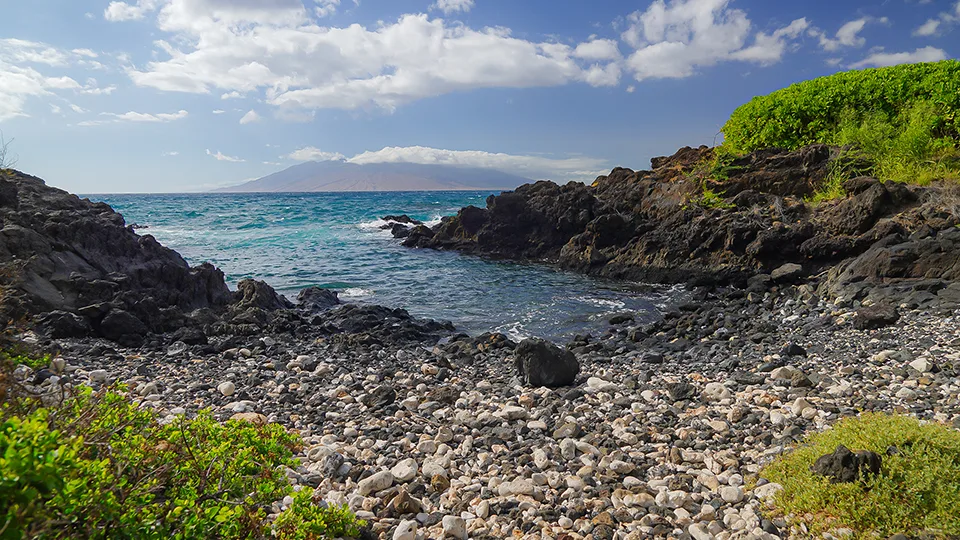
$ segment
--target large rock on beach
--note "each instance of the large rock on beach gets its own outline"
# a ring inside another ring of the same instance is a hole
[[[524,383],[533,386],[559,387],[571,385],[580,371],[580,366],[575,354],[543,340],[528,339],[521,342],[514,352],[514,364],[517,375]]]

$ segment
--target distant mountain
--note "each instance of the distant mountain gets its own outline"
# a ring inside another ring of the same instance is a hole
[[[332,192],[355,191],[420,191],[513,189],[532,180],[496,170],[433,164],[389,163],[357,164],[341,161],[305,162],[273,174],[236,186],[218,189],[217,192]]]

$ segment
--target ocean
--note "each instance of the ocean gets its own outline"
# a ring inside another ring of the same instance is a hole
[[[671,291],[635,284],[600,280],[542,265],[491,260],[449,252],[405,248],[385,230],[380,230],[381,216],[404,213],[431,224],[467,205],[484,206],[488,192],[380,192],[366,193],[211,194],[89,195],[89,199],[107,202],[125,217],[127,224],[140,224],[139,234],[151,234],[163,244],[181,253],[191,265],[209,261],[224,271],[232,287],[243,278],[261,279],[293,300],[304,287],[319,286],[336,290],[344,302],[371,303],[403,308],[418,316],[453,322],[462,331],[473,334],[499,330],[515,339],[534,336],[561,342],[581,333],[602,334],[608,327],[607,319],[614,314],[629,312],[641,319],[654,317],[658,306],[670,299]]]

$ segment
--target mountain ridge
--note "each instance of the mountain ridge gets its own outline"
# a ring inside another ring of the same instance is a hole
[[[437,164],[385,163],[358,164],[345,161],[313,161],[299,164],[261,178],[237,185],[212,190],[221,193],[266,192],[345,192],[404,191],[467,191],[497,189],[513,189],[533,180],[494,169]]]

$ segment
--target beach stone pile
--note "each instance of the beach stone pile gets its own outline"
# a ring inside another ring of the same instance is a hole
[[[665,308],[661,322],[637,326],[629,317],[618,317],[603,336],[579,336],[561,349],[536,342],[516,343],[499,334],[451,336],[436,343],[322,339],[302,340],[290,334],[259,335],[194,346],[176,340],[163,349],[125,349],[101,340],[62,340],[58,365],[35,373],[21,366],[16,376],[51,394],[61,385],[126,383],[140,406],[155,409],[164,422],[209,407],[217,418],[281,423],[304,438],[298,466],[286,472],[292,483],[316,488],[328,504],[345,504],[370,523],[372,534],[381,538],[559,538],[569,539],[712,538],[784,538],[804,532],[765,510],[781,486],[763,479],[763,467],[805,436],[862,411],[897,412],[960,426],[960,385],[955,377],[960,354],[957,316],[900,307],[894,325],[863,328],[856,323],[861,303],[820,301],[802,286],[758,293],[692,291],[687,301]],[[526,377],[520,360],[532,350],[547,351],[564,377],[572,356],[579,368],[568,385],[552,385]]]

